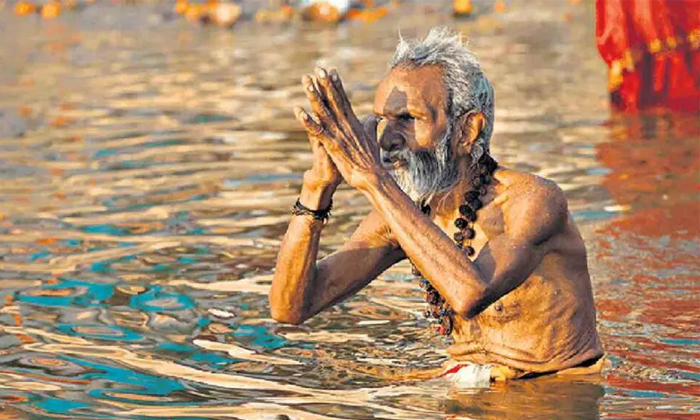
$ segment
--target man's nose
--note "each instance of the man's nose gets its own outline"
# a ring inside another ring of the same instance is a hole
[[[392,152],[403,148],[405,141],[401,135],[397,133],[386,130],[382,135],[380,141],[380,148],[386,152]]]

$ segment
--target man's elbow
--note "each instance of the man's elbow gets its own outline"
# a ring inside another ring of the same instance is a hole
[[[452,308],[455,312],[457,314],[463,318],[470,319],[474,318],[490,305],[486,301],[484,294],[480,293],[471,296],[467,296],[454,302],[454,306]]]
[[[303,323],[307,319],[300,315],[292,313],[280,312],[272,312],[272,318],[277,322],[286,324],[299,325]]]
[[[276,321],[282,323],[295,325],[299,325],[303,323],[308,317],[300,310],[296,310],[288,308],[283,308],[270,302],[271,317]]]

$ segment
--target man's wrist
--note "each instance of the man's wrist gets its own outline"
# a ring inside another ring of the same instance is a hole
[[[362,177],[361,182],[358,182],[357,189],[366,194],[371,194],[382,188],[386,182],[392,182],[393,180],[390,175],[386,170],[379,168],[379,169],[363,174]]]
[[[304,179],[299,199],[300,203],[306,207],[313,210],[319,210],[328,208],[338,184],[331,182],[331,183],[320,180],[308,171],[304,175]]]

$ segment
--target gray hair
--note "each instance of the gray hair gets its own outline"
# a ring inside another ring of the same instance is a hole
[[[443,72],[444,83],[448,94],[447,114],[449,123],[448,131],[451,132],[456,129],[455,125],[460,117],[470,111],[481,111],[485,118],[485,125],[484,129],[472,146],[471,157],[474,164],[485,153],[489,153],[490,138],[493,130],[494,114],[494,94],[492,86],[482,71],[475,55],[464,45],[460,34],[444,27],[432,28],[424,39],[407,41],[401,38],[398,44],[393,58],[390,64],[390,69],[403,66],[408,67],[419,67],[433,65],[439,65]],[[450,146],[446,144],[438,149],[446,149],[441,153],[449,153]]]

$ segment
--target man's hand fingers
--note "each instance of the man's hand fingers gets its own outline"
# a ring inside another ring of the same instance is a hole
[[[348,117],[355,116],[355,115],[348,97],[344,89],[342,82],[338,73],[334,68],[330,72],[330,77],[332,89],[336,98],[338,106],[342,109],[344,114]]]
[[[311,111],[319,117],[320,117],[321,121],[325,120],[329,122],[333,119],[324,101],[324,99],[320,93],[318,88],[318,84],[314,82],[313,78],[308,75],[304,75],[302,78],[302,83],[306,96],[310,103]]]
[[[342,97],[331,81],[331,75],[324,68],[317,67],[315,70],[320,89],[325,97],[331,111],[335,114],[337,119],[343,117],[347,119],[351,114],[348,111],[352,112],[350,108],[343,105],[347,102],[347,98]]]
[[[322,134],[324,130],[320,123],[316,121],[304,110],[300,107],[294,107],[294,113],[296,117],[302,124],[308,133],[313,136],[318,136]]]

